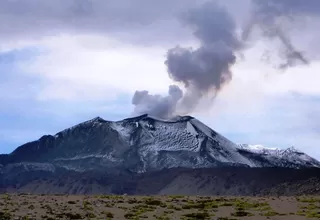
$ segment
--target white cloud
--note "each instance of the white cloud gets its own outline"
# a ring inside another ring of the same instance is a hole
[[[122,45],[118,42],[109,39],[104,37],[92,36],[75,36],[65,35],[58,37],[54,37],[42,42],[39,46],[45,49],[45,53],[28,62],[24,62],[20,64],[20,70],[29,75],[35,76],[42,80],[44,85],[38,94],[38,99],[44,100],[55,99],[77,100],[82,99],[113,99],[122,93],[132,93],[138,89],[146,89],[158,93],[167,92],[167,86],[171,83],[167,74],[164,62],[165,48],[157,47],[139,48],[128,45]]]

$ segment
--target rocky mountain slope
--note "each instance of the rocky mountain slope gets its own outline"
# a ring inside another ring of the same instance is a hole
[[[164,121],[145,115],[127,119],[117,122],[107,121],[100,118],[96,118],[60,132],[53,136],[49,135],[43,137],[36,141],[28,143],[19,147],[9,155],[0,155],[0,165],[7,167],[14,167],[23,165],[26,169],[36,169],[53,170],[58,167],[81,172],[92,170],[118,169],[127,170],[138,173],[176,167],[195,168],[230,166],[263,167],[320,167],[320,162],[301,152],[291,149],[283,151],[279,150],[256,150],[245,145],[237,145],[211,129],[196,119],[189,116],[177,118],[173,121]]]
[[[158,194],[167,195],[221,195],[244,196],[276,196],[283,195],[287,196],[306,195],[320,195],[320,170],[316,168],[301,169],[279,168],[258,168],[236,167],[218,167],[214,168],[199,168],[195,169],[185,168],[174,168],[151,172],[142,173],[118,172],[111,173],[101,172],[86,172],[80,173],[75,171],[65,170],[60,170],[55,172],[30,170],[0,177],[0,193],[10,192],[19,193],[54,194],[114,194],[145,195],[154,195]]]
[[[85,191],[88,185],[99,191],[117,193],[130,192],[130,187],[139,185],[142,180],[136,178],[141,174],[145,178],[155,181],[159,178],[156,173],[165,169],[184,168],[190,171],[190,176],[197,169],[210,168],[217,172],[221,169],[243,169],[250,173],[253,168],[268,168],[272,169],[293,168],[305,168],[320,167],[320,162],[305,154],[292,148],[285,150],[260,148],[256,146],[244,145],[237,145],[211,129],[196,119],[190,116],[178,117],[170,121],[165,121],[144,115],[138,117],[125,119],[117,122],[107,121],[101,118],[96,118],[60,132],[55,135],[46,135],[37,140],[21,146],[8,155],[0,155],[0,187],[4,190],[23,190],[41,192],[47,191],[54,192],[65,189],[68,193]],[[165,172],[167,183],[158,187],[158,192],[163,191],[167,184],[173,184],[170,172]],[[300,181],[309,180],[312,176],[302,178],[297,174],[296,179]],[[216,177],[222,182],[231,177]],[[91,178],[83,179],[88,173],[92,174]],[[190,184],[193,184],[193,180],[189,179]]]

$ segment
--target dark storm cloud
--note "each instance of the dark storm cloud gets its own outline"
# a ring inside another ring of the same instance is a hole
[[[252,1],[257,7],[257,12],[263,13],[265,17],[274,18],[282,16],[301,16],[299,15],[306,16],[304,15],[314,16],[314,15],[318,16],[320,12],[320,1],[316,0],[252,0]]]
[[[176,16],[181,12],[193,7],[201,1],[196,2],[191,0],[164,0],[160,1],[140,0],[47,0],[0,0],[0,39],[13,38],[41,37],[45,35],[54,35],[62,33],[71,33],[90,34],[94,33],[120,37],[125,40],[140,41],[146,43],[154,41],[159,41],[171,39],[176,35],[179,37],[179,32],[185,34],[178,23]]]

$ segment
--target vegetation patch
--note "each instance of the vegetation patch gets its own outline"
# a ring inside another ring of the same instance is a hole
[[[191,213],[185,214],[182,216],[186,218],[184,219],[200,219],[198,220],[205,219],[209,219],[210,217],[210,215],[206,212],[200,212],[198,213]]]
[[[297,215],[304,216],[310,218],[320,218],[320,200],[316,198],[300,198],[302,199],[298,199],[298,201],[305,205],[302,205],[300,206],[298,212],[297,210]]]
[[[275,216],[282,216],[282,219],[289,220],[295,215],[300,215],[309,218],[320,219],[320,201],[318,197],[300,197],[274,198],[230,197],[190,196],[126,196],[104,195],[93,196],[69,195],[51,195],[7,194],[5,195],[0,195],[0,220],[26,219],[43,219],[47,220],[68,219],[132,219],[136,220],[151,219],[161,220],[180,219],[185,220],[198,219],[239,220],[244,217],[257,216],[266,219],[271,219]],[[291,205],[295,208],[289,209],[288,213],[279,213],[276,211],[281,211],[281,203],[287,207]],[[269,204],[277,202],[279,209],[273,210]],[[223,212],[223,217],[220,216]]]

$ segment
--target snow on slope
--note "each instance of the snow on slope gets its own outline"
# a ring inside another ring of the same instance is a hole
[[[105,123],[118,133],[120,139],[131,148],[135,149],[142,165],[137,172],[144,172],[149,169],[158,169],[174,167],[206,167],[219,166],[219,164],[232,164],[245,165],[251,167],[274,166],[287,166],[287,164],[301,166],[315,166],[320,167],[320,163],[316,160],[298,150],[291,148],[284,150],[277,148],[267,148],[260,145],[237,145],[213,130],[198,120],[190,116],[179,116],[170,120],[163,120],[146,114],[136,117],[114,122],[108,121],[98,118],[85,122],[93,127],[99,123]],[[240,153],[239,149],[253,153],[255,154],[250,156]],[[127,161],[122,158],[118,158],[119,161]],[[115,162],[118,159],[114,158]]]
[[[187,116],[179,117],[169,120],[162,120],[145,114],[137,117],[125,119],[120,121],[107,121],[101,118],[96,118],[72,127],[61,132],[54,136],[45,136],[37,141],[18,148],[11,156],[34,162],[38,160],[26,158],[26,153],[41,155],[45,158],[41,161],[51,162],[55,165],[73,170],[108,169],[112,168],[123,169],[129,169],[135,172],[145,172],[151,170],[159,170],[165,168],[179,167],[194,168],[204,168],[224,166],[274,167],[290,167],[294,168],[307,167],[320,167],[320,162],[298,150],[291,148],[284,150],[276,148],[267,148],[260,145],[237,145],[193,117]]]
[[[236,146],[240,149],[255,153],[270,159],[271,160],[274,158],[280,159],[291,162],[298,165],[307,165],[313,167],[320,167],[320,162],[315,159],[304,153],[300,150],[294,147],[286,148],[288,149],[283,149],[272,147],[266,147],[262,145],[237,144],[239,145]]]
[[[245,164],[251,167],[252,167],[256,166],[252,162],[237,152],[237,145],[227,139],[221,135],[215,132],[198,120],[197,119],[193,119],[192,118],[191,123],[195,126],[210,138],[212,139],[222,147],[222,151],[218,152],[221,154],[211,154],[212,157],[216,158],[222,162],[236,163]],[[224,151],[226,152],[221,152]]]
[[[236,145],[211,129],[198,120],[190,117],[177,117],[176,120],[164,121],[148,116],[149,120],[139,122],[145,130],[146,132],[151,133],[153,138],[150,145],[144,150],[150,151],[150,150],[158,152],[162,150],[169,151],[179,151],[200,152],[203,144],[207,145],[205,149],[208,152],[212,159],[222,163],[227,163],[242,164],[254,167],[255,165],[249,160],[237,152]],[[201,164],[207,163],[200,157],[193,158]],[[205,139],[208,139],[209,144],[205,143]],[[150,119],[151,119],[152,123],[150,126]]]
[[[169,120],[162,120],[148,115],[144,115],[115,122],[108,122],[110,127],[119,134],[119,138],[125,141],[131,148],[136,149],[143,165],[142,170],[146,170],[148,167],[154,169],[160,168],[181,167],[211,167],[223,163],[240,164],[250,166],[256,166],[252,162],[237,152],[236,145],[215,132],[199,121],[189,116],[179,117]]]
[[[281,150],[280,148],[270,147],[266,147],[262,145],[255,145],[243,144],[239,144],[238,143],[237,148],[241,149],[260,154],[267,154],[276,155],[276,156],[280,154]]]

